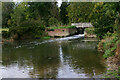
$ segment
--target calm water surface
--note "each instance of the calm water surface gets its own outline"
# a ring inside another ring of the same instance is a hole
[[[40,41],[42,40],[32,41],[24,41],[13,43],[4,43],[3,46],[2,58],[3,62],[2,66],[0,66],[0,71],[1,69],[3,73],[2,77],[5,78],[90,78],[101,77],[102,74],[106,72],[105,64],[105,60],[103,59],[101,54],[97,52],[96,45],[97,47],[97,42],[95,41],[90,41],[83,38],[82,37],[81,35],[75,35],[75,36],[64,38],[48,40]]]

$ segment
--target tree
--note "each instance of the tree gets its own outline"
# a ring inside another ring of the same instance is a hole
[[[40,37],[44,34],[45,28],[46,27],[50,24],[48,23],[51,18],[53,18],[57,21],[59,20],[57,20],[58,16],[58,10],[55,4],[56,3],[52,3],[48,2],[49,3],[43,2],[38,3],[34,2],[32,3],[26,2],[22,2],[18,4],[17,5],[14,10],[13,14],[11,14],[11,22],[13,22],[9,25],[13,27],[11,29],[10,27],[11,34],[12,32],[14,33],[21,37],[22,36],[25,34],[28,34],[28,32],[30,36],[31,35],[33,37]],[[52,25],[55,24],[56,26],[57,22],[53,23]]]
[[[59,9],[56,2],[52,2],[54,3],[51,3],[50,13],[50,17],[53,17],[57,19],[58,20],[60,20]]]
[[[12,27],[16,27],[14,26],[18,27],[25,26],[23,25],[24,21],[27,21],[29,16],[29,13],[27,12],[28,6],[28,4],[23,2],[24,3],[21,3],[17,6],[15,7],[14,11],[11,15],[11,22],[13,22],[9,25]]]
[[[10,26],[11,26],[10,31],[11,35],[16,35],[18,36],[13,39],[19,39],[23,37],[21,36],[27,35],[27,36],[29,35],[34,38],[42,36],[44,33],[44,25],[41,17],[39,17],[39,13],[37,11],[36,13],[32,12],[29,11],[30,7],[30,5],[28,3],[24,2],[20,3],[19,4],[19,5],[15,7],[13,14],[11,14],[11,22],[12,22]],[[38,13],[38,17],[37,15]]]
[[[9,27],[8,23],[9,24],[10,24],[10,20],[11,18],[10,14],[13,13],[13,9],[15,4],[12,2],[3,2],[2,5],[2,27]]]
[[[104,35],[108,32],[113,33],[116,29],[115,25],[115,21],[117,16],[117,12],[116,5],[119,3],[112,3],[114,2],[109,3],[99,2],[100,3],[96,3],[94,7],[93,12],[91,16],[92,21],[91,21],[93,25],[95,28],[95,33],[96,33],[98,37],[103,38]]]
[[[63,2],[60,8],[60,17],[63,24],[68,24],[69,20],[68,19],[67,13],[68,15],[66,8],[68,7],[69,3],[67,2]]]
[[[57,19],[59,19],[59,15],[58,8],[55,2],[52,3],[50,2],[45,3],[47,2],[41,2],[37,3],[39,2],[35,2],[33,3],[27,3],[30,5],[29,10],[30,13],[32,13],[32,16],[31,17],[35,19],[40,18],[38,19],[42,19],[41,20],[45,26],[50,26],[48,25],[49,21],[48,23],[49,18],[53,17]]]
[[[56,18],[52,17],[50,19],[49,17],[48,23],[49,21],[49,26],[57,26],[58,22],[58,20]]]
[[[89,2],[85,3],[87,2],[81,2],[83,3],[79,2],[78,3],[72,2],[74,3],[70,3],[70,4],[67,8],[69,20],[69,22],[73,22],[71,23],[76,22],[74,23],[84,22],[90,22],[90,15],[92,10],[94,6],[94,3]]]

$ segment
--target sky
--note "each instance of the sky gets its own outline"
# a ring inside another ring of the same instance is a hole
[[[19,2],[23,0],[21,0],[13,0],[13,2]]]
[[[62,0],[57,0],[58,4],[57,4],[59,8],[61,6],[62,2]],[[13,2],[19,2],[24,0],[13,0]]]
[[[62,3],[62,0],[57,0],[58,4],[58,7],[60,7]]]

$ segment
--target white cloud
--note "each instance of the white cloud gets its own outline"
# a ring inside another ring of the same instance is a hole
[[[59,8],[61,6],[62,2],[62,0],[57,0],[58,4],[57,4]]]

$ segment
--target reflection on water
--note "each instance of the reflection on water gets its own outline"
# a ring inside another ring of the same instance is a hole
[[[75,40],[65,39],[61,40],[62,38],[59,41],[58,39],[54,40],[53,39],[51,43],[51,40],[45,41],[37,41],[27,42],[11,43],[7,43],[3,44],[3,53],[2,57],[3,61],[3,65],[1,67],[0,65],[0,70],[4,71],[3,72],[3,77],[10,78],[52,78],[80,78],[95,77],[99,77],[106,71],[104,61],[101,55],[97,52],[96,47],[96,42],[87,42],[80,39],[76,39],[79,37],[77,36],[76,38],[74,37]]]

